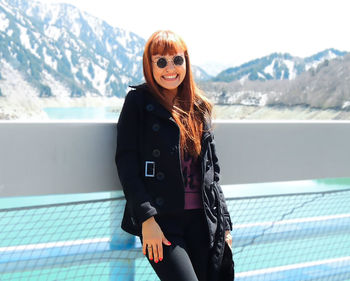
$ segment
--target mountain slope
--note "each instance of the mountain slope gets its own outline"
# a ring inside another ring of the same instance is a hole
[[[78,97],[83,96],[124,97],[130,85],[137,84],[143,81],[142,58],[145,40],[133,33],[109,25],[103,21],[77,9],[73,6],[68,4],[44,4],[35,1],[17,0],[0,0],[0,74],[4,74],[0,80],[0,92],[4,96],[15,95],[24,89],[27,96],[52,97]],[[196,80],[207,80],[211,78],[203,69],[193,66],[194,75]],[[11,77],[5,73],[12,73]]]
[[[218,81],[229,82],[237,80],[243,82],[247,80],[255,81],[257,80],[261,81],[274,80],[292,80],[302,73],[313,67],[314,67],[326,60],[329,60],[338,57],[344,56],[347,52],[343,52],[333,49],[328,49],[306,58],[294,57],[287,53],[285,54],[274,53],[268,56],[253,60],[237,67],[229,68],[221,72],[214,78],[211,80],[218,82]]]
[[[213,82],[201,83],[201,88],[212,98],[215,103],[226,105],[267,106],[282,107],[287,107],[300,106],[310,108],[344,110],[350,110],[350,54],[340,57],[330,60],[326,60],[315,68],[311,68],[292,80],[247,81],[245,84],[238,81],[233,81],[229,83],[223,82]]]
[[[23,79],[31,85],[33,91],[42,96],[60,95],[66,93],[71,97],[88,95],[95,96],[124,96],[129,84],[139,83],[142,79],[142,72],[141,61],[143,49],[145,42],[142,38],[130,32],[109,26],[106,22],[93,17],[68,4],[45,5],[34,1],[29,2],[22,0],[8,1],[0,0],[0,74],[10,69],[19,73],[18,81]],[[8,90],[2,87],[2,95],[11,94]]]

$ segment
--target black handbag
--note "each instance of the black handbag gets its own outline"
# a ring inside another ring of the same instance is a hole
[[[232,251],[228,244],[225,241],[225,244],[222,262],[219,277],[220,275],[219,280],[222,281],[233,281],[234,279],[234,263],[233,258]]]

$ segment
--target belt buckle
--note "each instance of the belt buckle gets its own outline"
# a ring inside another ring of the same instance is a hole
[[[155,162],[153,161],[145,161],[145,177],[155,177]]]

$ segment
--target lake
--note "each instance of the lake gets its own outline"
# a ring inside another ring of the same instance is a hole
[[[48,108],[42,108],[47,114],[50,119],[55,120],[113,120],[117,121],[120,113],[112,112],[112,107],[68,107],[64,108],[56,107],[50,107]]]

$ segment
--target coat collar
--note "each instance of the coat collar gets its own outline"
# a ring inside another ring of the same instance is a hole
[[[170,120],[176,124],[176,122],[173,117],[171,113],[160,103],[156,100],[156,99],[151,93],[147,84],[146,83],[134,86],[128,86],[133,89],[134,89],[143,93],[143,101],[142,105],[146,111],[154,114],[164,119]],[[203,123],[203,128],[204,132],[202,138],[203,139],[204,139],[212,134],[209,132],[211,128],[211,119],[208,117],[206,117]]]
[[[135,86],[129,86],[129,87],[142,92],[143,94],[143,103],[142,105],[146,111],[154,114],[162,118],[175,122],[175,121],[170,112],[159,102],[156,99],[151,93],[146,83],[143,84]]]

